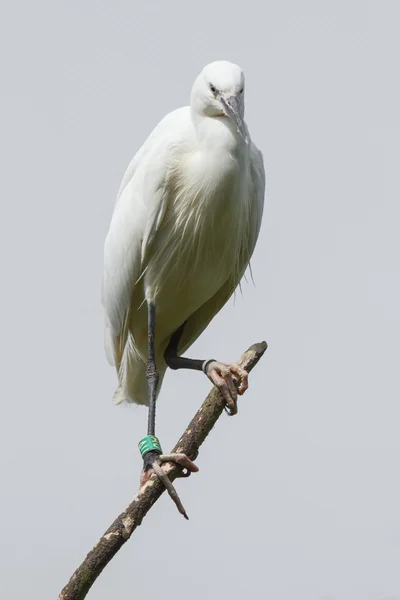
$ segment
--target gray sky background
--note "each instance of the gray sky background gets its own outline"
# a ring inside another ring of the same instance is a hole
[[[202,66],[221,57],[241,64],[247,77],[246,108],[251,135],[264,154],[268,177],[265,218],[252,266],[257,286],[244,285],[244,296],[227,306],[193,347],[190,355],[232,361],[252,342],[267,339],[270,349],[252,377],[236,419],[222,418],[199,456],[200,474],[178,484],[191,519],[185,523],[167,497],[162,497],[136,534],[98,580],[89,596],[93,600],[138,598],[149,592],[166,600],[258,597],[276,600],[398,600],[400,596],[400,402],[399,163],[400,157],[399,2],[382,1],[187,1],[84,0],[1,1],[0,54],[2,76],[0,267],[2,281],[0,470],[1,474],[0,596],[5,599],[55,599],[73,571],[137,489],[141,463],[136,444],[146,431],[146,410],[137,407],[117,408],[110,403],[117,379],[104,356],[100,295],[103,244],[119,182],[131,157],[163,115],[188,101],[191,86]],[[210,386],[201,373],[168,373],[159,402],[158,431],[165,449],[173,445]]]

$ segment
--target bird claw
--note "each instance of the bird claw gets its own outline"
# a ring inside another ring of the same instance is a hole
[[[230,416],[236,415],[238,411],[237,404],[237,396],[243,394],[248,388],[248,373],[236,363],[232,363],[228,365],[217,361],[211,361],[206,368],[206,374],[211,381],[220,391],[226,403],[225,409]]]
[[[167,462],[172,462],[182,467],[182,470],[178,473],[177,477],[189,477],[193,471],[198,473],[199,469],[195,463],[189,459],[187,455],[183,453],[172,453],[168,455],[160,455],[159,458],[160,462],[164,463]]]
[[[188,516],[177,492],[173,484],[162,467],[162,463],[172,462],[183,468],[177,476],[178,477],[188,477],[193,472],[197,472],[199,469],[184,453],[173,453],[168,455],[160,455],[152,461],[149,469],[143,469],[140,483],[142,487],[145,484],[154,472],[164,485],[169,495],[174,502],[179,512],[188,520]]]

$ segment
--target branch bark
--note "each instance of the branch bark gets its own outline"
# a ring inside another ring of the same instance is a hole
[[[165,490],[164,486],[154,474],[147,483],[140,489],[124,512],[120,514],[80,565],[60,594],[58,600],[83,600],[86,596],[94,582],[106,566],[141,523],[144,517]],[[172,451],[185,453],[191,460],[195,460],[198,455],[200,447],[224,410],[224,401],[217,388],[213,387],[209,394]],[[244,353],[238,363],[249,373],[262,356],[267,348],[266,342],[262,342],[253,345]],[[178,476],[179,472],[177,467],[172,463],[166,463],[164,468],[172,481]]]

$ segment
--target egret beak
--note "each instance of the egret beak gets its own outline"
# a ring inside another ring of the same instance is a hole
[[[224,108],[225,113],[229,118],[233,119],[236,124],[238,131],[248,145],[249,144],[247,129],[243,119],[240,113],[240,109],[238,97],[234,95],[222,95],[221,93],[220,99],[222,104]]]

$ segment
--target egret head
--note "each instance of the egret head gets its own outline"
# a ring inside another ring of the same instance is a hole
[[[227,61],[217,61],[207,65],[201,72],[193,85],[191,97],[191,107],[199,114],[208,117],[227,117],[231,119],[235,122],[237,129],[247,143],[248,141],[247,131],[244,122],[244,75],[240,67]]]

